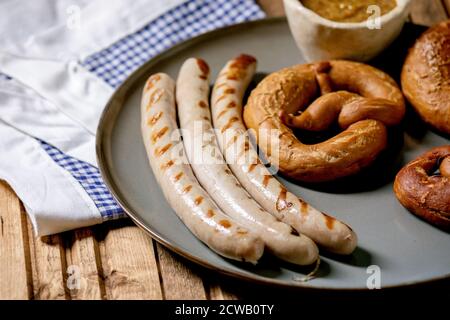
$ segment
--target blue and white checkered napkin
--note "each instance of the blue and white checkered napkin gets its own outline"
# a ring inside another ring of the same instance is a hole
[[[80,62],[85,68],[103,80],[112,87],[117,87],[133,71],[149,59],[177,43],[210,30],[245,21],[259,19],[265,16],[257,4],[250,0],[192,0],[184,3],[168,11],[146,25],[138,31],[123,38],[104,50],[91,55]],[[82,187],[95,204],[101,216],[103,221],[124,217],[124,212],[114,199],[104,184],[97,168],[90,164],[70,156],[44,141],[39,140],[41,146],[56,163],[70,173]]]

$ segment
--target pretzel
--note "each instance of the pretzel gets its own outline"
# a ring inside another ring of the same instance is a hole
[[[427,30],[416,42],[409,52],[406,59],[402,70],[401,79],[402,87],[404,94],[415,110],[424,121],[434,128],[450,136],[450,25],[450,20],[447,20]]]
[[[403,96],[394,80],[382,71],[361,63],[340,60],[298,65],[275,72],[263,79],[251,93],[244,111],[244,119],[247,126],[255,131],[258,144],[272,163],[278,166],[281,173],[295,180],[310,182],[330,181],[357,173],[363,168],[369,166],[387,145],[387,127],[399,124],[404,117],[405,107]],[[290,128],[295,128],[312,131],[321,131],[329,128],[336,120],[343,131],[326,141],[308,146],[297,139]],[[275,137],[272,129],[278,130]]]
[[[427,152],[408,164],[397,174],[394,185],[394,189],[396,196],[402,205],[415,214],[432,224],[443,229],[450,230],[450,145],[435,148]],[[434,173],[439,167],[439,173]]]

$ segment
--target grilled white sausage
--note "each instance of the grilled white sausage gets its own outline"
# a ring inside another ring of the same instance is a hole
[[[295,230],[308,236],[320,246],[329,251],[340,254],[350,254],[355,249],[357,242],[357,237],[351,228],[342,222],[319,211],[311,206],[306,202],[288,191],[270,172],[259,160],[258,154],[253,147],[248,145],[248,140],[241,138],[245,136],[246,128],[242,119],[242,104],[243,96],[254,74],[256,67],[256,59],[246,55],[241,55],[227,63],[220,73],[212,91],[211,106],[214,126],[218,135],[219,146],[233,172],[241,183],[263,208],[280,220],[292,226]],[[243,154],[237,151],[247,148],[246,159],[242,158]]]
[[[191,232],[212,249],[221,255],[232,259],[256,263],[263,253],[264,244],[260,238],[252,232],[238,224],[223,213],[211,199],[205,190],[200,186],[191,169],[183,152],[178,152],[174,150],[183,151],[183,146],[180,138],[176,121],[175,92],[174,81],[166,74],[159,73],[152,76],[148,79],[144,89],[141,104],[141,128],[144,143],[152,170],[167,200],[174,210]]]
[[[211,119],[208,100],[209,92],[209,67],[203,60],[191,58],[184,63],[179,73],[177,83],[176,96],[180,125],[182,129],[186,153],[195,174],[201,184],[225,213],[259,235],[264,241],[268,250],[279,258],[289,262],[301,265],[309,265],[318,259],[318,249],[312,240],[306,237],[293,234],[293,229],[287,225],[276,220],[272,215],[261,208],[239,183],[227,166],[218,147],[216,137],[212,129]]]

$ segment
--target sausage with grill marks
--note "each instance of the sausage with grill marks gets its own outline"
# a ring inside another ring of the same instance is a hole
[[[148,80],[144,88],[141,104],[141,128],[144,143],[152,170],[167,200],[179,217],[193,234],[217,253],[231,259],[256,263],[263,253],[264,244],[259,237],[224,214],[211,199],[207,192],[200,186],[192,171],[183,152],[174,152],[183,144],[177,134],[178,127],[176,121],[175,92],[175,83],[168,75],[160,73],[152,76]]]

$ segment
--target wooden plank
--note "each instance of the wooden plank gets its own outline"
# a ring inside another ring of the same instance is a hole
[[[182,300],[186,300],[190,299],[195,300],[205,300],[207,296],[204,287],[203,283],[197,271],[193,269],[192,265],[188,265],[186,260],[182,261],[180,257],[170,252],[157,243],[156,247],[156,251],[158,255],[158,260],[161,282],[162,282],[164,298],[170,300],[174,300],[178,299]]]
[[[95,228],[95,232],[99,245],[103,271],[106,294],[106,299],[163,299],[162,292],[160,283],[158,269],[154,250],[151,238],[149,237],[129,220],[123,220],[108,223],[108,226],[102,225]]]
[[[0,299],[28,299],[32,297],[32,288],[30,256],[28,245],[28,240],[26,222],[26,217],[22,214],[20,201],[7,183],[0,181]]]
[[[56,300],[69,299],[70,297],[66,289],[66,282],[64,276],[66,268],[65,254],[61,236],[57,235],[48,236],[39,238],[34,236],[30,221],[27,219],[29,242],[31,257],[31,262],[33,281],[34,299],[41,300]]]
[[[413,23],[429,26],[433,25],[443,20],[447,19],[447,14],[443,4],[440,0],[413,0],[411,8],[411,19]]]
[[[83,228],[72,232],[68,232],[63,235],[66,253],[66,258],[67,264],[66,275],[67,279],[66,284],[71,298],[79,300],[97,300],[105,298],[105,289],[102,278],[103,278],[98,244],[91,229],[87,228]]]
[[[258,0],[257,2],[266,13],[269,16],[283,16],[285,15],[284,10],[283,1],[281,0]]]
[[[237,294],[236,293],[236,288],[232,288],[228,286],[226,286],[224,281],[223,281],[218,282],[214,281],[209,284],[209,299],[212,300],[238,300],[239,298]]]

